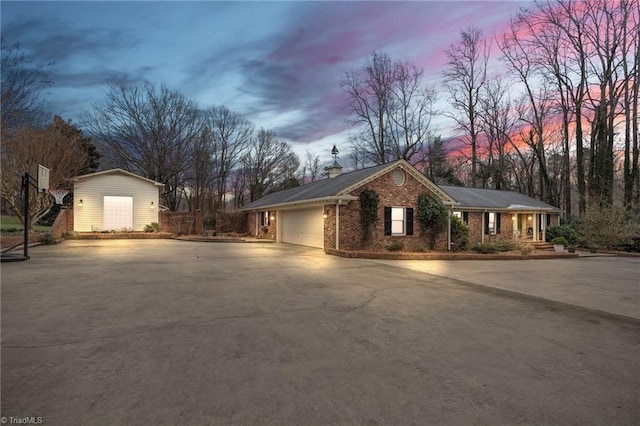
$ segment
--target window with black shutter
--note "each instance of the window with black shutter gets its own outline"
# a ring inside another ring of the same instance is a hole
[[[397,207],[384,207],[384,235],[392,235],[396,236],[413,235],[413,208]]]
[[[384,235],[391,235],[391,207],[385,207],[384,210]]]

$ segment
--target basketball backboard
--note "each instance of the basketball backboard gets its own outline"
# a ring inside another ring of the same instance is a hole
[[[49,184],[50,170],[42,165],[38,165],[37,184],[38,192],[45,192],[49,190]]]

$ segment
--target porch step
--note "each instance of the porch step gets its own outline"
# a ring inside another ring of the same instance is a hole
[[[535,251],[554,251],[554,246],[548,242],[538,241],[534,242],[532,242],[533,248],[534,246]]]

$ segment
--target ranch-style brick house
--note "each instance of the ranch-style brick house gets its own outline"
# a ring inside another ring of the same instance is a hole
[[[401,241],[405,250],[424,246],[426,240],[419,221],[414,219],[418,195],[426,193],[439,198],[448,208],[451,215],[457,215],[470,226],[469,239],[471,243],[505,239],[543,241],[546,226],[559,223],[560,209],[517,192],[446,186],[439,186],[432,182],[405,160],[398,161],[342,174],[340,166],[335,162],[329,169],[329,178],[267,195],[243,207],[240,211],[246,212],[249,232],[256,237],[319,248],[352,251],[381,251],[395,241]],[[378,195],[378,220],[369,238],[363,242],[359,196],[365,190],[374,190]],[[450,235],[446,231],[437,242],[437,250],[450,250]]]

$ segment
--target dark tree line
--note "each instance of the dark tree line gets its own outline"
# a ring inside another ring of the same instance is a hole
[[[442,74],[448,109],[439,113],[453,119],[459,134],[453,141],[438,140],[427,126],[433,110],[418,105],[430,105],[435,99],[435,92],[421,86],[422,71],[410,64],[393,62],[385,53],[374,52],[362,68],[346,74],[342,82],[355,131],[352,143],[354,167],[383,163],[403,157],[424,170],[426,175],[437,181],[453,182],[457,180],[469,186],[516,190],[563,208],[567,216],[584,214],[590,204],[604,206],[620,203],[629,209],[640,204],[638,104],[640,85],[640,3],[632,0],[536,0],[534,5],[513,17],[507,30],[491,39],[475,26],[462,30],[459,40],[446,49],[447,64]],[[492,71],[489,54],[492,48],[500,53],[499,71]],[[407,74],[412,76],[416,96],[403,96]],[[405,110],[412,111],[411,120],[397,120]],[[451,141],[464,147],[452,153],[447,146]],[[398,127],[405,139],[394,137],[394,126],[409,123]],[[399,68],[415,70],[409,74],[400,72]]]
[[[298,185],[300,161],[289,144],[277,138],[272,131],[264,129],[256,130],[254,125],[243,116],[223,106],[216,106],[203,110],[194,102],[180,93],[165,86],[158,87],[151,84],[134,85],[122,84],[109,86],[91,112],[84,114],[83,123],[89,133],[103,144],[103,148],[110,156],[110,164],[165,184],[161,202],[171,210],[187,209],[192,210],[199,209],[212,218],[216,212],[224,211],[230,202],[234,208],[257,199],[270,192]]]

